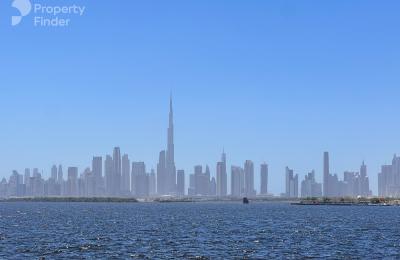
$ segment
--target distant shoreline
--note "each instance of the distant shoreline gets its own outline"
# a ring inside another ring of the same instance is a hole
[[[72,203],[78,202],[81,203],[190,203],[213,202],[243,202],[243,198],[233,197],[226,197],[222,198],[212,197],[167,197],[142,198],[124,197],[20,197],[4,198],[0,199],[0,203],[15,202],[39,202]],[[268,197],[257,197],[255,198],[249,198],[249,203],[287,203],[291,205],[314,206],[328,205],[331,206],[389,206],[400,205],[400,199],[388,198],[339,198],[290,198]]]
[[[139,202],[137,199],[133,198],[118,198],[106,197],[102,198],[102,197],[95,198],[75,197],[51,197],[47,198],[43,197],[26,197],[22,198],[12,198],[0,199],[0,203],[15,202],[72,202],[103,203],[135,203]]]
[[[97,203],[185,203],[208,202],[242,202],[244,198],[232,198],[198,197],[183,197],[179,198],[171,197],[160,197],[143,199],[139,198],[115,197],[15,197],[9,198],[0,199],[0,203],[15,202],[74,202]],[[290,203],[300,201],[295,199],[279,198],[249,198],[250,202],[277,202]]]
[[[372,198],[358,198],[342,197],[337,198],[308,198],[300,200],[301,201],[292,202],[291,205],[314,206],[400,206],[400,200],[395,198],[380,198],[376,197]]]

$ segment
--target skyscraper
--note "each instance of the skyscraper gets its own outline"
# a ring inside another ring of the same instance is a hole
[[[329,154],[328,152],[324,152],[323,161],[323,194],[326,198],[327,197],[331,196],[331,191],[330,184],[329,179],[330,181],[329,163]]]
[[[103,183],[102,170],[103,169],[102,164],[102,157],[98,156],[100,157],[93,157],[92,162],[92,171],[94,179],[94,192],[96,196],[98,196],[102,195],[104,187]]]
[[[113,192],[114,183],[113,185],[114,180],[113,168],[114,168],[113,164],[113,160],[111,156],[109,155],[107,155],[104,164],[105,164],[104,169],[105,167],[105,186],[106,194],[107,196],[111,196],[114,195]]]
[[[392,161],[392,175],[391,192],[393,195],[394,196],[400,196],[400,157],[395,155],[394,154]]]
[[[120,195],[121,191],[121,156],[120,149],[119,147],[115,147],[113,153],[113,180],[114,178],[113,185],[113,189],[112,191],[113,195],[117,196]]]
[[[167,179],[166,183],[167,187],[167,190],[166,190],[168,194],[172,194],[176,193],[176,170],[174,156],[174,133],[173,116],[172,95],[170,98],[169,125],[167,133],[168,139],[167,143],[166,160],[166,171]]]
[[[63,173],[62,166],[61,163],[58,167],[58,182],[61,184],[63,184]]]
[[[122,158],[122,166],[121,185],[121,191],[123,195],[129,195],[130,193],[130,162],[129,158],[127,154],[124,154]]]
[[[146,173],[146,169],[145,164],[144,162],[132,162],[132,174],[131,178],[135,179],[134,180],[134,187],[132,187],[132,194],[135,196],[143,197],[147,197],[149,193],[149,182],[148,177]]]
[[[185,174],[184,170],[178,170],[177,173],[177,195],[181,196],[185,195]]]
[[[297,173],[295,176],[293,170],[286,167],[286,189],[285,196],[288,198],[297,198],[298,196],[298,177]]]
[[[304,179],[301,183],[301,197],[321,197],[322,195],[322,186],[321,184],[316,182],[315,179],[315,172],[313,169],[311,172],[306,175]]]
[[[382,165],[381,167],[381,171],[378,175],[378,195],[383,197],[388,196],[390,195],[389,190],[390,192],[390,186],[392,182],[391,173],[392,175],[392,165]]]
[[[256,192],[254,188],[254,165],[252,161],[250,160],[246,160],[244,165],[245,189],[245,195],[248,196],[255,196],[256,194]]]
[[[260,194],[265,195],[269,194],[268,193],[268,166],[265,162],[264,164],[261,164],[260,171]]]
[[[196,195],[195,192],[195,174],[190,174],[189,177],[189,181],[188,196],[192,196]]]
[[[156,194],[156,174],[154,170],[155,169],[151,169],[151,171],[149,175],[149,196],[155,196]]]
[[[205,195],[210,195],[210,193],[211,175],[210,170],[208,165],[206,165],[206,170],[204,174],[203,175],[202,182],[203,180],[202,186],[204,196]]]
[[[55,181],[57,181],[57,166],[55,165],[53,165],[51,169],[51,178]]]
[[[217,163],[216,190],[217,196],[222,197],[227,195],[227,178],[226,159],[226,155],[224,151],[223,151],[221,159],[221,160],[222,161]]]
[[[22,195],[21,190],[23,179],[22,175],[19,175],[17,171],[14,170],[12,175],[10,176],[8,186],[8,196],[20,196]]]
[[[90,169],[91,168],[86,168],[84,172],[81,174],[81,178],[79,180],[79,192],[80,196],[84,196],[91,197],[96,196],[96,184],[95,177],[93,173]]]
[[[236,197],[241,197],[244,190],[244,185],[243,178],[244,172],[243,168],[236,166],[231,166],[231,196]]]
[[[167,180],[166,171],[166,159],[165,152],[164,150],[160,152],[159,156],[159,160],[157,166],[157,191],[158,195],[166,195],[166,178]],[[132,180],[132,190],[134,186],[133,181],[134,183],[134,181],[133,177]]]
[[[202,167],[201,165],[196,165],[194,168],[194,187],[195,195],[205,195],[204,192],[204,184],[205,176],[203,176]]]
[[[212,196],[216,196],[216,186],[217,186],[216,182],[215,177],[212,177],[210,183],[210,191],[209,195]]]
[[[371,193],[369,187],[369,179],[367,176],[367,167],[363,161],[361,166],[360,169],[360,195],[363,196],[369,196]]]
[[[76,167],[68,167],[68,171],[67,192],[69,196],[77,196],[79,195],[78,190],[78,168]]]
[[[33,177],[37,178],[35,177],[41,177],[41,173],[40,175],[38,168],[33,168]]]
[[[25,192],[26,196],[30,196],[31,194],[30,177],[30,169],[28,168],[26,168],[24,172],[24,178],[23,182],[25,186]]]
[[[391,165],[383,165],[381,171],[378,175],[378,182],[379,194],[380,196],[395,197],[400,197],[400,157],[395,154],[393,157]]]

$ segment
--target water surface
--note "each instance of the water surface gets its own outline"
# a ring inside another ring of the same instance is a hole
[[[303,258],[345,259],[354,258],[400,258],[400,207],[336,206],[293,206],[282,203],[253,203],[246,205],[239,203],[89,203],[16,203],[0,203],[0,259],[37,259],[41,257],[48,259],[116,259],[137,258],[141,259],[172,258],[210,258],[214,259],[239,258],[288,258],[292,259]]]

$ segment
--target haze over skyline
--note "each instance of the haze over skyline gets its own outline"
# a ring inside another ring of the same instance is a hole
[[[400,153],[399,125],[396,112],[399,108],[400,81],[397,72],[400,66],[398,2],[390,1],[384,6],[374,1],[364,1],[362,5],[334,1],[308,4],[257,2],[249,4],[234,2],[227,6],[224,1],[182,2],[123,2],[128,14],[121,16],[121,7],[110,2],[89,3],[79,0],[74,2],[86,5],[87,15],[67,29],[50,29],[34,28],[23,21],[16,29],[9,26],[9,1],[0,2],[0,34],[5,35],[0,50],[0,80],[1,84],[0,107],[1,128],[0,177],[8,177],[13,169],[22,172],[25,167],[37,167],[49,175],[52,163],[79,167],[80,171],[89,166],[93,155],[104,155],[117,145],[134,160],[146,162],[148,168],[156,168],[158,152],[165,147],[168,104],[168,96],[172,90],[174,100],[175,160],[177,169],[185,169],[187,178],[196,164],[209,165],[212,176],[224,146],[228,165],[242,165],[245,160],[253,160],[256,167],[255,187],[259,190],[259,166],[263,161],[269,164],[269,190],[276,195],[284,191],[285,166],[291,167],[301,178],[315,168],[317,181],[322,182],[322,153],[329,150],[331,171],[341,176],[345,170],[358,171],[362,161],[366,163],[373,193],[377,195],[377,175],[382,164],[389,163],[394,153]]]

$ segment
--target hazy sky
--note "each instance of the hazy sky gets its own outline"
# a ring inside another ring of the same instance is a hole
[[[134,160],[146,162],[148,168],[156,167],[159,151],[166,147],[169,92],[173,91],[175,122],[175,147],[177,168],[192,173],[194,164],[209,164],[213,175],[223,147],[227,154],[228,165],[242,165],[247,158],[256,163],[256,186],[259,190],[259,164],[264,161],[269,164],[270,192],[283,192],[285,166],[292,167],[301,179],[309,171],[315,168],[318,180],[322,180],[322,152],[328,150],[331,157],[331,171],[342,178],[344,169],[358,171],[362,160],[366,162],[373,192],[377,193],[377,175],[381,164],[390,162],[394,153],[400,153],[400,46],[400,1],[263,1],[142,1],[120,0],[93,1],[73,0],[65,1],[31,0],[35,3],[67,5],[76,4],[87,6],[82,18],[74,18],[69,28],[48,28],[32,27],[32,14],[15,27],[10,26],[11,15],[15,14],[10,1],[2,0],[0,4],[0,145],[0,177],[8,177],[14,168],[22,172],[25,167],[39,167],[48,175],[53,163],[82,168],[90,165],[92,156],[112,153],[113,146],[118,146]]]

